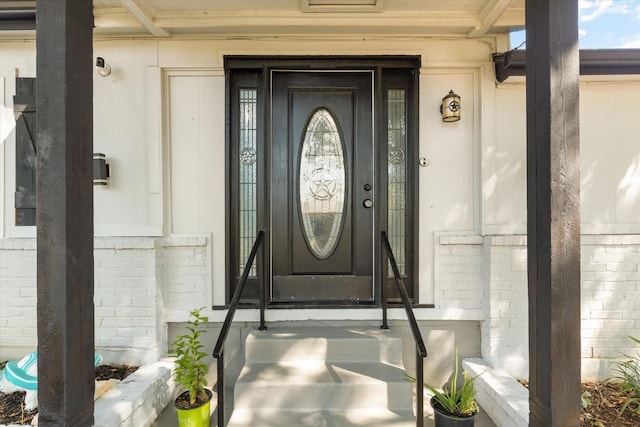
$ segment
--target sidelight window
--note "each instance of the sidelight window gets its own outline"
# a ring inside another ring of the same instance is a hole
[[[253,243],[257,235],[257,104],[257,89],[239,89],[239,157],[239,207],[240,215],[239,238],[240,242],[239,249],[239,260],[247,260],[251,251]],[[256,269],[255,263],[250,274],[255,277]],[[240,264],[238,274],[242,273],[244,265]]]
[[[388,155],[387,164],[388,179],[387,183],[388,205],[388,236],[401,274],[406,274],[406,243],[405,239],[406,227],[406,158],[407,144],[405,94],[405,89],[390,89],[388,93],[388,106],[387,151]],[[392,275],[390,267],[388,274]]]

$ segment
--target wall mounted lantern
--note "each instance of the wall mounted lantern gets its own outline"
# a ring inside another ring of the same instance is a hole
[[[442,99],[442,103],[440,107],[440,111],[442,115],[443,122],[452,122],[459,121],[461,117],[461,111],[460,96],[454,93],[451,89],[448,94]]]
[[[111,67],[107,64],[105,62],[104,58],[100,57],[96,57],[96,68],[99,74],[103,77],[110,75],[111,71]]]
[[[93,153],[93,185],[108,185],[108,179],[110,175],[110,165],[106,163],[106,158],[105,154],[101,153]]]

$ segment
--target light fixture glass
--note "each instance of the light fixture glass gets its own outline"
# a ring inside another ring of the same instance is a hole
[[[451,89],[448,94],[442,99],[442,103],[440,107],[440,111],[442,115],[443,122],[452,122],[459,121],[461,117],[461,107],[460,96],[454,93]]]

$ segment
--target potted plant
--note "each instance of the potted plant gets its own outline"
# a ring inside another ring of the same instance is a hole
[[[434,396],[429,400],[434,411],[435,427],[473,427],[475,424],[475,418],[479,410],[479,406],[475,398],[477,391],[475,387],[475,380],[480,375],[472,376],[465,371],[462,376],[462,386],[458,387],[459,364],[458,355],[458,350],[456,347],[455,352],[455,361],[454,372],[449,387],[444,386],[442,392],[427,383],[423,383],[424,387]]]
[[[183,392],[178,395],[174,402],[177,413],[179,427],[210,426],[210,401],[212,397],[211,391],[205,388],[207,381],[205,377],[208,371],[208,366],[203,359],[208,355],[201,350],[203,346],[200,341],[200,336],[204,331],[201,326],[204,323],[208,322],[208,318],[200,315],[204,307],[190,312],[190,319],[187,323],[187,333],[176,337],[172,344],[173,352],[171,356],[176,358],[174,372],[176,382],[182,387]]]

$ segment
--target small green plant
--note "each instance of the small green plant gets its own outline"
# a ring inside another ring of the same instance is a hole
[[[640,414],[640,355],[637,351],[635,355],[625,355],[627,360],[619,362],[615,362],[614,372],[617,374],[607,380],[619,383],[620,390],[627,392],[629,396],[620,410],[621,415],[627,409],[635,414]],[[630,336],[628,337],[637,344],[640,344],[640,339]]]
[[[591,404],[591,399],[590,401],[591,393],[587,391],[583,391],[581,395],[581,405],[583,409],[587,409]]]
[[[205,390],[207,383],[205,376],[208,371],[208,365],[203,361],[207,354],[202,351],[203,346],[200,341],[200,336],[205,331],[201,328],[201,324],[208,322],[208,317],[202,316],[201,312],[205,307],[190,312],[191,317],[187,325],[188,332],[177,337],[172,344],[173,350],[172,356],[176,358],[176,366],[174,370],[175,378],[176,382],[181,385],[188,394],[189,406],[195,406],[199,403],[206,402],[209,398]]]
[[[445,386],[441,392],[434,387],[424,382],[423,386],[434,396],[435,400],[442,410],[449,415],[460,417],[469,417],[475,414],[480,408],[475,398],[477,391],[475,387],[475,381],[480,374],[475,376],[470,376],[467,372],[463,372],[463,385],[458,389],[457,382],[459,370],[458,350],[456,346],[455,353],[455,362],[454,371],[449,388]],[[410,381],[415,381],[413,377],[409,377]]]

